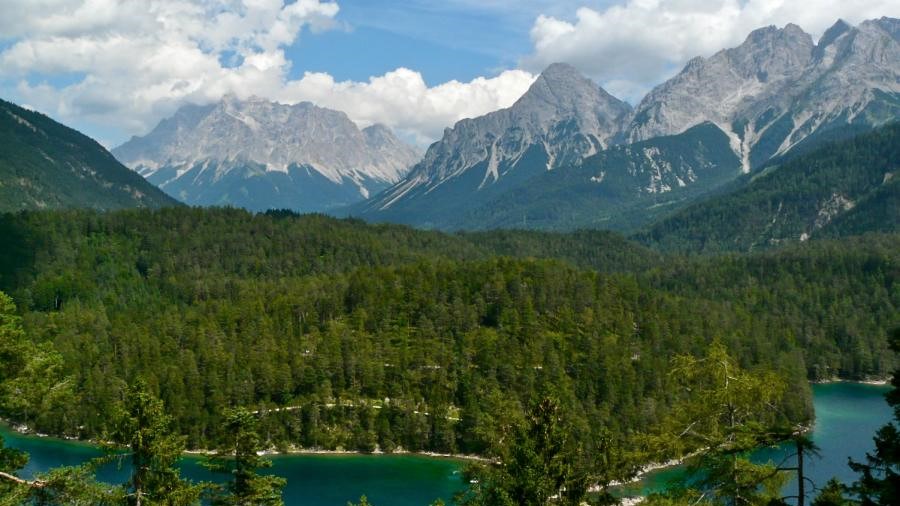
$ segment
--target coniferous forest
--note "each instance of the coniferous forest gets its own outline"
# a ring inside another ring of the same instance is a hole
[[[0,506],[583,506],[899,506],[900,496],[900,24],[897,2],[772,2],[589,2],[264,0],[0,1],[0,205]]]
[[[108,417],[124,400],[129,385],[139,380],[160,400],[189,448],[217,448],[229,435],[224,422],[228,409],[243,407],[260,413],[259,430],[267,447],[485,454],[503,426],[541,398],[554,397],[572,420],[572,437],[585,443],[611,438],[621,440],[660,423],[684,394],[669,369],[674,355],[703,355],[713,341],[723,342],[742,368],[775,370],[789,386],[779,402],[782,421],[800,423],[811,418],[808,379],[886,377],[897,365],[885,338],[900,305],[900,235],[870,235],[844,241],[815,241],[764,253],[693,257],[659,254],[608,232],[449,234],[281,212],[254,215],[240,210],[171,208],[162,210],[36,212],[2,216],[2,230],[9,246],[2,251],[0,288],[14,299],[28,339],[59,357],[54,370],[68,380],[66,390],[49,395],[36,387],[5,407],[5,417],[47,433],[95,439],[111,432]]]

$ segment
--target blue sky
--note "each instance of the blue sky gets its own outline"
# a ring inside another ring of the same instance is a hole
[[[536,17],[547,12],[574,14],[574,9],[562,9],[566,5],[590,5],[598,8],[609,2],[487,1],[483,2],[465,1],[410,0],[401,2],[389,0],[345,0],[340,2],[341,9],[337,19],[341,25],[336,29],[299,38],[287,51],[293,62],[292,77],[298,77],[304,70],[328,72],[338,79],[364,80],[400,67],[415,69],[421,73],[428,84],[433,86],[450,80],[468,81],[474,78],[517,67],[520,59],[532,50],[529,32]]]
[[[215,102],[227,93],[243,97],[254,95],[286,103],[309,101],[344,112],[361,126],[382,122],[411,142],[424,145],[439,138],[444,128],[463,118],[477,116],[512,104],[548,64],[558,61],[569,62],[616,96],[635,105],[649,89],[675,74],[688,59],[738,45],[753,28],[797,23],[816,38],[839,17],[854,23],[883,15],[900,17],[900,3],[890,0],[625,0],[3,0],[4,15],[0,17],[0,97],[35,108],[112,146],[148,131],[183,104]]]

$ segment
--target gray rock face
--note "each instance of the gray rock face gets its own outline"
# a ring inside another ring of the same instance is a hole
[[[897,117],[900,99],[900,20],[883,18],[864,22],[855,28],[840,20],[824,34],[817,45],[798,26],[790,24],[781,29],[769,27],[756,30],[738,47],[721,51],[709,58],[695,58],[676,76],[652,90],[637,107],[624,137],[631,142],[679,133],[705,121],[713,122],[731,137],[733,147],[743,158],[743,170],[747,171],[772,157],[786,152],[810,137],[833,129],[850,125],[876,126]]]
[[[428,191],[452,179],[466,176],[467,183],[477,178],[476,190],[498,184],[526,158],[533,160],[537,151],[546,170],[577,162],[608,147],[620,136],[623,123],[630,113],[630,106],[612,96],[567,64],[553,64],[545,70],[522,97],[510,107],[477,118],[460,120],[452,129],[446,129],[443,138],[428,149],[423,160],[415,166],[403,183],[389,190],[375,202],[367,203],[367,207],[388,208],[397,200],[410,192]],[[480,171],[476,176],[471,171]]]
[[[246,178],[259,177],[272,179],[265,187],[275,192],[287,181],[301,181],[296,178],[273,177],[275,173],[290,174],[293,166],[319,174],[314,179],[340,186],[356,186],[349,195],[358,194],[357,201],[399,180],[419,157],[415,151],[401,141],[384,125],[376,125],[360,130],[344,113],[319,107],[307,102],[290,106],[255,98],[243,101],[227,96],[220,103],[204,106],[184,106],[173,117],[163,121],[145,137],[133,138],[112,152],[117,158],[164,189],[178,188],[177,197],[191,204],[228,203],[214,198],[216,192],[208,186],[227,178],[233,187],[236,175]],[[250,208],[264,209],[270,194],[249,195]],[[305,210],[322,210],[315,202],[297,202],[289,207]],[[180,179],[193,176],[196,185]],[[285,189],[284,194],[297,193],[295,189]],[[198,200],[201,193],[207,197]]]

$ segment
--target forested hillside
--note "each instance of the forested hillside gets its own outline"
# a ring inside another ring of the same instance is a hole
[[[811,238],[855,235],[867,232],[896,232],[900,227],[900,123],[894,123],[851,139],[828,143],[778,165],[767,167],[761,173],[748,176],[739,188],[729,193],[698,202],[652,226],[647,232],[637,235],[640,240],[664,250],[692,252],[747,251],[769,248],[785,243],[806,241]]]
[[[30,338],[52,344],[65,358],[65,373],[73,378],[72,400],[27,399],[26,408],[5,415],[47,432],[94,437],[109,429],[105,415],[121,400],[125,386],[140,377],[160,396],[192,447],[210,446],[222,440],[222,409],[236,405],[271,411],[260,427],[271,444],[371,450],[375,448],[481,452],[505,417],[543,395],[554,394],[576,418],[577,438],[588,442],[608,430],[617,438],[656,422],[679,396],[667,372],[670,358],[677,353],[702,354],[713,338],[723,340],[746,368],[764,364],[783,373],[793,384],[782,411],[795,422],[809,416],[807,377],[886,375],[895,363],[883,339],[900,306],[900,235],[871,236],[848,242],[816,242],[765,255],[699,258],[663,257],[607,232],[560,234],[518,232],[448,235],[390,225],[372,226],[356,221],[277,213],[254,215],[236,209],[174,209],[103,213],[80,211],[3,215],[0,225],[11,246],[0,255],[0,286],[16,299]]]
[[[0,99],[0,212],[24,210],[67,208],[119,209],[134,207],[156,207],[177,205],[176,201],[120,163],[96,141],[43,115]]]

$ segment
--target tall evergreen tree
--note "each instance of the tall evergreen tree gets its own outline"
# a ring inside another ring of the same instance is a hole
[[[836,479],[832,477],[820,491],[818,495],[812,502],[812,506],[850,506],[854,503],[846,497],[844,491],[845,487]]]
[[[165,413],[162,401],[150,395],[145,383],[139,382],[127,390],[115,437],[116,442],[127,446],[130,451],[125,455],[131,459],[132,475],[126,484],[127,504],[137,506],[184,506],[198,504],[206,484],[194,484],[182,478],[176,464],[185,448],[183,437],[175,435],[172,431],[171,417]]]
[[[258,474],[258,470],[271,467],[271,460],[260,456],[258,452],[264,449],[258,433],[257,415],[244,408],[237,408],[226,413],[225,430],[227,434],[228,446],[220,449],[207,465],[212,471],[230,474],[232,478],[223,491],[214,492],[212,501],[213,505],[230,506],[283,506],[282,489],[286,483],[285,479],[274,476],[263,476]]]
[[[490,464],[476,464],[467,469],[466,476],[472,485],[457,498],[460,504],[468,506],[542,506],[547,504],[578,505],[588,500],[587,492],[602,473],[596,473],[587,468],[582,450],[571,435],[572,427],[568,424],[558,401],[551,398],[546,398],[533,406],[523,422],[511,424],[507,434],[501,438],[502,446],[493,450],[498,460]],[[603,494],[602,500],[610,498]]]

